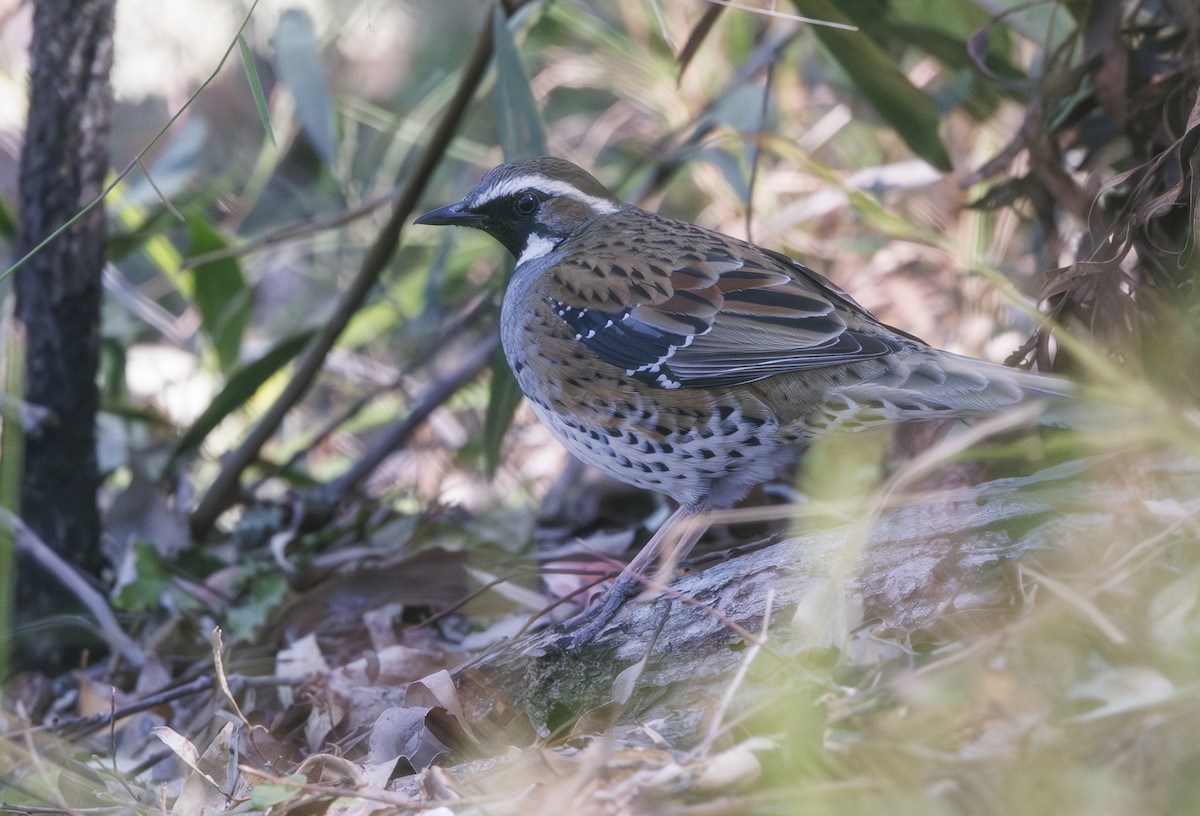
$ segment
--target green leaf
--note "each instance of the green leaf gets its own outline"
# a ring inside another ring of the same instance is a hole
[[[239,262],[234,257],[226,257],[196,266],[191,270],[194,300],[201,317],[201,326],[216,351],[221,370],[227,373],[238,364],[242,336],[250,317],[251,293],[244,279]],[[229,248],[228,242],[200,216],[193,215],[188,217],[189,237],[188,255],[193,257]]]
[[[247,640],[263,627],[271,618],[282,602],[288,590],[287,578],[281,572],[271,572],[264,574],[254,574],[251,578],[250,592],[243,602],[230,607],[226,613],[224,625],[231,642]]]
[[[17,230],[17,224],[13,213],[7,201],[0,197],[0,238],[10,242],[15,241]]]
[[[260,77],[254,64],[252,55],[247,42],[243,34],[239,33],[237,40],[243,65],[263,128],[274,146],[276,143],[270,119],[269,112]]]
[[[137,250],[143,249],[152,239],[163,236],[168,227],[178,223],[170,211],[164,206],[158,205],[151,211],[134,228],[122,231],[114,218],[107,240],[105,250],[107,259],[111,261],[119,261]]]
[[[245,365],[231,375],[225,387],[181,438],[171,456],[166,469],[169,473],[180,459],[196,451],[210,432],[230,414],[244,405],[266,381],[301,352],[311,339],[316,330],[310,330],[283,340],[258,359]]]
[[[876,0],[839,0],[837,8],[887,53],[907,52],[915,49],[935,57],[948,71],[930,94],[941,112],[958,107],[977,119],[984,120],[994,113],[1003,93],[1022,99],[1021,82],[1024,76],[1010,61],[1012,46],[1011,30],[971,0],[915,0],[911,2],[882,4]],[[1010,81],[1000,84],[993,77],[1002,77]]]
[[[933,100],[910,82],[885,52],[863,32],[813,25],[812,30],[827,51],[884,119],[895,129],[914,153],[940,170],[952,170],[951,162],[938,132],[939,114]],[[801,15],[830,22],[853,24],[850,20],[837,10],[826,0],[793,0]]]
[[[161,597],[171,583],[171,573],[152,544],[144,541],[136,541],[134,546],[136,578],[121,589],[112,600],[116,608],[129,612],[142,612],[157,608]]]
[[[274,63],[279,79],[291,94],[295,102],[295,116],[310,143],[327,167],[333,167],[336,159],[336,139],[333,110],[328,91],[328,83],[311,18],[306,11],[290,8],[282,14],[274,38]]]
[[[64,781],[69,785],[78,785],[77,781],[71,777],[70,772],[62,767],[42,763],[31,767],[21,774],[19,787],[8,784],[0,785],[0,804],[4,812],[22,812],[26,813],[45,812],[49,803],[63,801]],[[12,768],[19,767],[14,760],[6,759],[5,770],[7,783]],[[32,772],[34,768],[38,768],[38,772]]]
[[[0,319],[0,335],[3,339],[4,350],[0,352],[0,391],[6,398],[0,406],[0,634],[0,677],[9,677],[11,653],[11,636],[16,608],[15,529],[9,518],[20,512],[24,473],[24,461],[26,441],[25,427],[20,417],[21,407],[17,402],[25,397],[25,333],[18,330],[12,319]]]
[[[523,395],[510,369],[502,351],[498,350],[492,359],[489,397],[483,432],[485,467],[489,478],[493,476],[499,464],[503,440]]]
[[[548,151],[544,125],[509,27],[510,23],[497,3],[493,8],[493,50],[497,71],[497,92],[493,99],[498,108],[497,116],[502,148],[507,159],[545,155]],[[489,397],[483,433],[485,468],[490,478],[498,466],[504,437],[522,397],[521,392],[502,352],[498,351],[492,361]]]
[[[502,13],[500,3],[493,6],[493,49],[497,71],[497,92],[493,99],[498,108],[497,114],[501,145],[508,160],[546,155],[548,151],[543,123],[509,27],[509,22]]]
[[[307,784],[307,780],[301,773],[285,778],[295,783],[291,785],[286,784],[268,783],[255,785],[250,794],[249,802],[255,809],[265,811],[275,805],[298,797],[298,791],[301,785]]]

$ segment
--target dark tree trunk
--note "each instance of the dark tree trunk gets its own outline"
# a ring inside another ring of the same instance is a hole
[[[16,316],[26,329],[26,400],[52,411],[50,423],[27,439],[21,512],[29,527],[49,545],[88,574],[99,575],[103,562],[100,552],[96,490],[98,483],[95,422],[98,405],[97,376],[101,287],[106,232],[103,209],[98,205],[24,264],[15,275]],[[109,75],[112,62],[114,0],[36,0],[35,5],[28,122],[20,163],[20,220],[16,254],[20,258],[82,210],[101,192],[108,168],[107,147],[112,105]],[[28,561],[22,561],[18,585],[19,619],[40,619],[48,613],[66,611],[60,600],[65,594],[56,580]],[[17,663],[41,662],[60,651],[52,645],[48,651],[22,643]],[[47,644],[44,630],[30,642]]]

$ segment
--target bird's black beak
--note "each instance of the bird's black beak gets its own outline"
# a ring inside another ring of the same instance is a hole
[[[478,228],[482,225],[484,217],[478,213],[468,210],[462,200],[433,210],[418,217],[414,220],[414,224],[427,225],[448,225],[474,227]]]

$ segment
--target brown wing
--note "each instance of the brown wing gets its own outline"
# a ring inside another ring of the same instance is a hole
[[[612,232],[610,252],[552,266],[549,304],[575,331],[579,340],[602,359],[625,370],[631,376],[663,388],[700,387],[746,383],[790,371],[836,366],[890,354],[901,347],[894,337],[845,294],[812,271],[788,258],[690,225],[635,211],[634,222],[608,218],[599,228]],[[644,217],[658,220],[646,241],[634,243],[631,236],[646,235]],[[585,234],[575,239],[592,243]]]

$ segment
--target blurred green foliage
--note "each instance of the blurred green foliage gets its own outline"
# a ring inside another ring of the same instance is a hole
[[[1171,418],[1129,429],[1129,444],[1197,450],[1194,408],[1177,409],[1139,375],[1141,360],[1168,390],[1195,391],[1195,323],[1170,303],[1195,304],[1194,173],[1197,23],[1161,4],[871,0],[794,0],[800,15],[853,27],[833,28],[738,8],[645,1],[527,3],[508,21],[502,4],[440,2],[323,4],[319,19],[294,9],[246,34],[246,50],[191,107],[140,176],[130,175],[111,198],[108,383],[109,503],[137,469],[152,474],[181,518],[291,375],[293,362],[326,326],[455,91],[457,73],[489,19],[494,62],[421,202],[432,207],[456,199],[498,161],[549,152],[577,160],[627,200],[790,252],[834,279],[887,321],[962,352],[1050,360],[1053,342],[1045,332],[1029,345],[1040,301],[1096,348],[1071,356],[1082,371],[1114,364],[1122,379],[1098,388],[1100,399],[1156,406]],[[742,812],[880,813],[1189,812],[1197,806],[1190,732],[1197,674],[1196,556],[1136,526],[1114,535],[1108,563],[1074,562],[1069,541],[1059,567],[1079,581],[1078,596],[1056,595],[1010,625],[942,631],[884,644],[888,669],[831,660],[824,651],[781,682],[778,665],[751,678],[786,688],[773,710],[753,713],[743,730],[779,740],[759,787],[787,795]],[[245,641],[261,635],[301,568],[348,541],[376,553],[486,541],[489,529],[432,535],[424,520],[457,503],[479,516],[532,507],[558,470],[543,465],[549,437],[519,409],[520,395],[497,355],[345,494],[326,493],[492,334],[509,262],[485,235],[408,229],[365,306],[350,318],[312,389],[257,455],[205,561],[194,561],[185,578],[199,583],[236,568],[228,593],[205,610]],[[168,614],[183,583],[166,542],[137,538],[123,544],[133,577],[112,596],[120,609]],[[829,473],[842,469],[858,500],[880,475],[875,451],[842,459],[822,448],[811,463],[832,498],[845,486]],[[330,504],[315,531],[287,513],[308,501]],[[246,532],[261,503],[279,509],[277,526]],[[1092,610],[1126,636],[1123,644],[1084,624]],[[1121,563],[1121,551],[1145,545],[1164,562]],[[10,202],[0,201],[0,241],[11,242]],[[149,130],[129,125],[116,159]],[[1195,533],[1194,508],[1180,506],[1179,524]],[[1016,444],[995,456],[1045,455]]]

